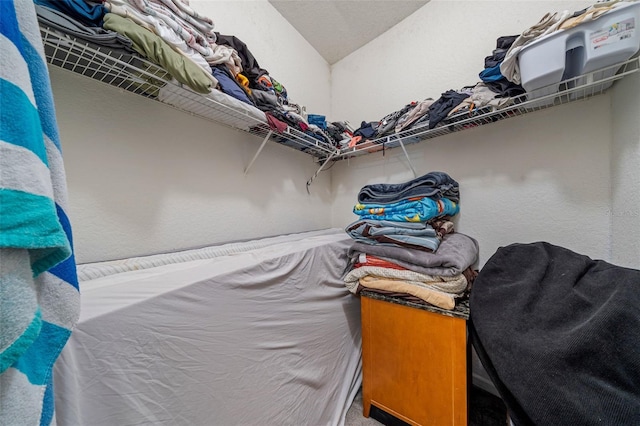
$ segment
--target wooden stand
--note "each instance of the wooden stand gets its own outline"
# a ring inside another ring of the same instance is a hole
[[[466,320],[399,304],[363,296],[361,300],[363,352],[363,416],[369,417],[371,404],[412,425],[467,425],[467,347]]]

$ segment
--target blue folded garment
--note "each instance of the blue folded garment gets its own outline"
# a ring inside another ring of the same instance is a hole
[[[307,119],[308,123],[311,124],[315,125],[319,127],[324,130],[327,128],[326,118],[324,115],[308,114]]]
[[[102,21],[104,16],[107,12],[107,10],[104,6],[99,4],[93,5],[87,3],[83,0],[33,0],[34,3],[43,6],[51,8],[65,13],[79,21],[91,26],[102,26]]]
[[[480,79],[484,82],[493,82],[498,81],[505,78],[502,74],[500,70],[500,64],[490,68],[486,68],[481,72],[479,74]]]
[[[222,92],[239,100],[253,106],[253,102],[251,102],[246,93],[239,85],[234,79],[229,76],[227,72],[217,67],[211,67],[213,76],[217,79],[221,88]]]

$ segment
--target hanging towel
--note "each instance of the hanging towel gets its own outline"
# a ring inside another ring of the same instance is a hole
[[[79,296],[69,221],[66,215],[66,181],[48,72],[33,2],[2,0],[0,4],[0,124],[0,425],[49,425],[54,414],[53,403],[52,367],[77,321],[79,314]]]

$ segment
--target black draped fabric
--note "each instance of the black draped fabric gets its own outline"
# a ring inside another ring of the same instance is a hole
[[[594,260],[561,247],[542,242],[527,244],[513,244],[499,249],[489,260],[476,278],[470,300],[471,321],[470,328],[472,342],[483,364],[504,400],[516,425],[640,425],[640,271],[616,266],[601,260]]]

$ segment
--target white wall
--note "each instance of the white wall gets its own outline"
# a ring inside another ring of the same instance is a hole
[[[612,172],[612,203],[609,212],[612,228],[612,240],[611,261],[621,266],[640,269],[640,127],[640,100],[637,96],[640,92],[640,76],[636,73],[617,82],[612,90],[612,118],[613,138],[611,164]]]
[[[609,117],[609,94],[597,98],[545,110],[437,138],[407,147],[409,155],[418,175],[437,170],[446,172],[459,182],[461,195],[460,212],[455,221],[457,230],[477,239],[480,247],[480,267],[501,246],[517,242],[547,241],[597,258],[608,258],[610,225],[608,214],[610,198],[610,165],[611,129]],[[397,183],[411,180],[413,176],[400,149],[393,149],[384,156],[377,153],[337,164],[332,170],[332,182],[334,226],[342,227],[358,218],[352,211],[358,192],[363,185],[374,183]]]
[[[612,130],[610,96],[606,94],[592,99],[533,113],[423,142],[409,148],[410,157],[419,176],[435,169],[447,172],[460,183],[461,212],[457,220],[457,230],[476,238],[480,244],[480,267],[501,246],[516,242],[548,241],[596,258],[610,259],[611,223],[610,219]],[[484,57],[490,55],[499,36],[519,33],[538,21],[547,11],[578,10],[591,2],[443,1],[433,0],[390,31],[333,66],[332,110],[336,117],[347,117],[354,123],[376,120],[409,102],[431,96],[437,99],[442,91],[479,82],[478,74],[483,68]],[[332,170],[333,224],[342,228],[357,218],[352,211],[360,187],[372,183],[398,183],[413,179],[400,150],[388,151],[386,158],[377,153],[337,164]]]
[[[321,174],[311,187],[311,196],[306,193],[306,181],[318,169],[311,157],[273,142],[267,145],[247,176],[242,173],[262,141],[258,138],[228,129],[178,111],[172,108],[50,66],[53,91],[67,174],[69,197],[69,215],[72,222],[77,262],[82,263],[164,252],[250,238],[325,228],[330,226],[330,175]],[[329,66],[266,1],[251,2],[196,2],[194,7],[215,20],[221,33],[236,35],[247,44],[262,66],[287,87],[296,102],[323,111],[329,111]]]

